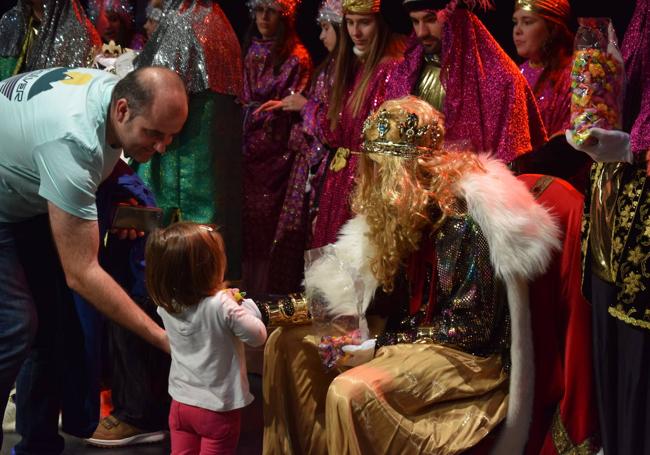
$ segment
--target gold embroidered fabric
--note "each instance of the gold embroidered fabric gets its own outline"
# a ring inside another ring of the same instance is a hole
[[[380,0],[343,0],[342,6],[344,13],[363,14],[380,13]]]
[[[17,60],[16,65],[13,71],[12,75],[16,75],[24,70],[23,66],[25,62],[26,57],[29,51],[34,40],[38,34],[40,23],[36,24],[33,16],[30,16],[27,27],[27,32],[25,35],[24,40],[22,44],[20,53]]]
[[[551,426],[552,439],[558,455],[592,455],[597,453],[598,449],[596,445],[594,445],[591,439],[587,439],[579,444],[576,445],[571,439],[562,421],[559,408],[557,407]]]
[[[618,193],[615,199],[611,227],[611,240],[610,269],[606,270],[607,276],[612,277],[617,289],[617,300],[609,306],[609,314],[631,325],[650,330],[650,183],[647,178],[645,164],[619,164],[620,181]],[[591,176],[591,197],[586,199],[582,233],[583,269],[583,284],[586,273],[592,273],[594,249],[591,239],[599,234],[593,232],[598,221],[602,221],[602,213],[591,209],[591,205],[601,202],[596,199],[606,179],[602,178],[610,165],[593,165]],[[605,250],[605,256],[609,253]]]

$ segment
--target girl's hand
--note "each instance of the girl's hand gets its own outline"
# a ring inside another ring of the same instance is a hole
[[[255,115],[261,112],[265,112],[279,109],[283,107],[283,102],[280,100],[268,100],[259,106],[253,113],[253,115]]]
[[[224,291],[230,298],[239,304],[242,302],[246,294],[245,292],[241,291],[237,288],[228,288],[224,290]]]

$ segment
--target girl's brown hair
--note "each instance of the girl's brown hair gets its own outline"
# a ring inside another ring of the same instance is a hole
[[[223,239],[214,226],[185,222],[178,222],[164,229],[157,230],[151,233],[147,241],[145,254],[146,266],[146,286],[150,296],[156,305],[160,306],[170,313],[174,314],[196,305],[204,298],[213,295],[219,290],[225,288],[224,277],[226,266],[226,257]]]
[[[318,79],[317,75],[318,75],[323,71],[327,69],[333,70],[333,65],[335,64],[338,53],[340,46],[340,35],[341,25],[336,23],[330,22],[330,26],[334,29],[337,36],[336,44],[334,48],[323,60],[316,68],[313,73],[314,77],[312,78],[311,85],[312,89],[314,87]]]
[[[397,40],[392,40],[391,32],[381,14],[374,14],[377,21],[377,32],[371,43],[370,48],[364,62],[360,63],[352,50],[354,45],[348,33],[345,18],[339,30],[337,42],[338,50],[336,57],[334,77],[330,98],[330,103],[328,114],[331,130],[335,129],[338,122],[338,117],[346,103],[351,103],[353,115],[357,116],[365,97],[365,93],[377,66],[387,53],[392,53],[391,44],[397,44]],[[347,91],[353,82],[356,68],[359,63],[364,65],[363,73],[360,82],[355,88],[350,99],[346,101]]]

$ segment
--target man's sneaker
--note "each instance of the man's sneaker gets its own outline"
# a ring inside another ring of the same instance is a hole
[[[15,431],[15,423],[16,411],[15,396],[16,392],[14,388],[9,395],[7,403],[5,410],[2,423],[2,430],[7,431]]]
[[[167,431],[162,431],[148,432],[140,429],[118,419],[111,414],[100,421],[94,433],[90,438],[86,439],[86,442],[92,445],[102,447],[119,447],[138,444],[159,442],[164,440],[167,435]]]

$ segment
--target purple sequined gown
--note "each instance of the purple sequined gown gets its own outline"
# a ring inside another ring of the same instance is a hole
[[[299,43],[275,75],[271,58],[272,40],[254,39],[244,59],[244,85],[243,100],[244,104],[243,187],[244,202],[243,215],[243,276],[247,290],[254,293],[266,292],[268,285],[268,272],[271,249],[280,211],[286,191],[288,178],[294,158],[288,146],[290,131],[298,117],[294,114],[280,110],[254,113],[255,109],[268,100],[281,99],[306,87],[311,71],[310,57],[304,47]]]
[[[305,95],[309,99],[301,111],[302,122],[295,124],[292,129],[289,141],[289,149],[295,157],[292,169],[289,177],[287,190],[277,226],[272,249],[269,285],[269,292],[282,293],[296,291],[301,284],[304,268],[304,252],[307,247],[316,193],[319,187],[327,160],[327,156],[330,149],[326,146],[329,130],[322,120],[327,114],[327,105],[333,80],[332,75],[334,64],[333,58],[317,76],[313,84]]]

